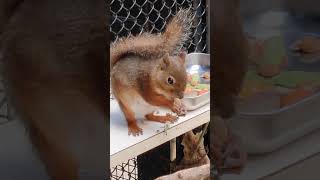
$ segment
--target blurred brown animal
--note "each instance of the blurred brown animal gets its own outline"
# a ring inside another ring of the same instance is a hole
[[[226,120],[234,115],[236,111],[235,104],[235,98],[239,93],[241,89],[244,76],[247,70],[248,58],[248,43],[242,28],[242,21],[240,15],[239,0],[215,0],[213,3],[213,9],[211,10],[213,19],[213,36],[212,40],[213,50],[212,55],[213,53],[213,83],[212,89],[213,99],[213,109],[215,117],[211,117],[210,130],[210,153],[212,162],[218,169],[219,173],[223,173],[222,169],[225,171],[227,169],[231,170],[235,168],[241,167],[245,164],[246,155],[244,151],[240,140],[230,132],[228,124]],[[232,156],[237,153],[236,157]]]
[[[247,70],[248,58],[248,44],[242,28],[242,22],[240,17],[239,4],[239,0],[215,0],[212,11],[213,15],[213,51],[213,83],[212,91],[213,97],[213,106],[216,110],[216,114],[224,118],[230,118],[235,112],[234,98],[240,92],[244,76]]]
[[[66,1],[62,0],[27,1],[18,1],[0,0],[0,46],[3,56],[1,69],[9,102],[26,127],[32,143],[39,156],[46,168],[49,177],[53,180],[76,180],[82,177],[92,179],[105,179],[106,173],[107,161],[105,157],[109,150],[106,143],[107,135],[107,121],[108,115],[105,101],[106,91],[105,85],[107,77],[106,68],[107,56],[106,51],[107,47],[106,36],[107,32],[106,23],[106,6],[104,1],[96,0],[87,1],[83,0]]]

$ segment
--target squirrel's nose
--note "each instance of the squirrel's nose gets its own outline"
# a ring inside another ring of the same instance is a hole
[[[181,92],[177,94],[177,95],[179,99],[183,99],[184,95],[184,92]]]

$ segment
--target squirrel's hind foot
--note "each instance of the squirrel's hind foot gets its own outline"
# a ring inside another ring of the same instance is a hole
[[[167,114],[163,116],[159,115],[155,115],[152,113],[145,115],[145,118],[150,121],[153,121],[163,123],[169,122],[173,123],[177,121],[178,117],[173,115],[169,113],[167,113]]]
[[[143,135],[143,131],[136,123],[132,123],[128,125],[128,133],[129,137],[131,135],[136,136]]]

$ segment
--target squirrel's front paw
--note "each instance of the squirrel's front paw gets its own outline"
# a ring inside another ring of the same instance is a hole
[[[176,113],[178,116],[182,116],[186,115],[187,112],[186,107],[181,101],[180,99],[175,98],[173,104],[172,111]]]
[[[143,134],[143,130],[135,123],[131,123],[133,124],[129,124],[128,127],[128,135],[139,136],[141,133],[141,135]]]

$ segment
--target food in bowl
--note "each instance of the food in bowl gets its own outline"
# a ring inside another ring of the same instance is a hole
[[[187,85],[185,91],[185,95],[188,97],[192,97],[199,96],[208,92],[209,92],[210,88],[210,84],[202,83],[201,82],[201,78],[208,80],[209,80],[210,76],[210,74],[209,72],[205,72],[200,78],[200,75],[198,74],[188,74],[188,78]]]

